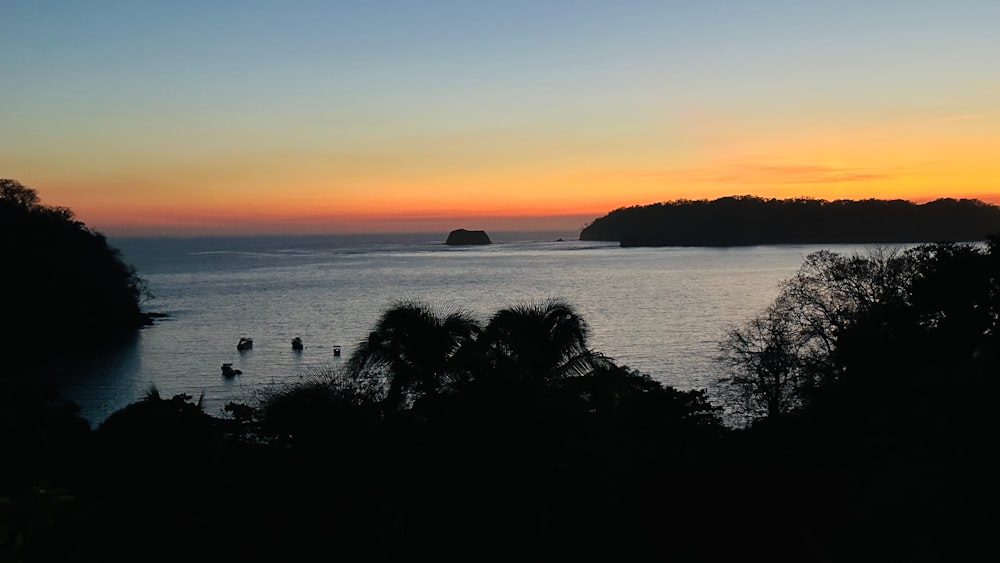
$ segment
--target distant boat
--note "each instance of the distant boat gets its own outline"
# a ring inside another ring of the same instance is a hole
[[[336,357],[340,357],[341,353],[341,347],[337,345],[336,344],[333,348],[333,355]]]
[[[237,350],[240,351],[250,350],[253,346],[253,342],[252,338],[241,337],[237,345]]]
[[[301,351],[304,347],[302,341],[300,337],[296,337],[291,340],[292,349],[297,351]]]
[[[242,374],[242,370],[232,368],[232,363],[223,363],[221,368],[223,376],[229,378]]]

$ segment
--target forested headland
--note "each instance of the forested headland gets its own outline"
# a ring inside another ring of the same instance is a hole
[[[934,243],[901,250],[881,246],[851,257],[826,251],[810,254],[767,309],[732,328],[719,344],[719,382],[711,389],[680,392],[589,347],[590,326],[571,304],[559,299],[511,304],[482,321],[459,308],[441,310],[430,304],[403,300],[383,311],[343,365],[208,413],[194,395],[161,396],[155,388],[94,428],[31,368],[0,376],[0,562],[148,561],[470,561],[994,561],[1000,465],[995,451],[1000,432],[995,402],[1000,382],[1000,238],[971,243]],[[38,337],[54,337],[62,327],[40,324]],[[22,296],[2,295],[4,306]]]
[[[0,329],[0,349],[5,369],[10,370],[28,363],[37,366],[84,354],[93,349],[105,347],[150,322],[139,306],[148,295],[144,280],[122,258],[119,251],[109,246],[104,236],[76,220],[70,208],[42,205],[36,191],[10,179],[0,179],[0,262],[4,271],[0,278],[0,295],[4,299]]]
[[[710,200],[680,200],[617,209],[595,220],[581,231],[580,240],[618,241],[623,246],[722,246],[780,244],[834,244],[962,242],[983,240],[989,233],[1000,232],[1000,207],[971,199],[940,199],[922,204],[901,200],[827,200],[803,198],[787,199],[770,199],[751,196],[733,196]]]

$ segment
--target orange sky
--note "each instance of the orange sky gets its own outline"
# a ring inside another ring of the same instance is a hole
[[[672,200],[744,195],[833,199],[973,197],[1000,204],[1000,76],[1000,37],[989,23],[1000,19],[1000,5],[978,2],[880,3],[837,7],[777,0],[750,9],[737,4],[725,12],[699,7],[622,5],[614,10],[599,2],[468,6],[429,1],[420,12],[379,10],[355,3],[290,11],[264,7],[235,11],[213,6],[192,15],[190,7],[120,6],[102,11],[68,5],[64,14],[24,5],[11,10],[14,32],[0,38],[10,80],[0,120],[0,173],[37,190],[45,203],[70,207],[83,222],[110,235],[448,231],[452,228],[572,231],[618,207]]]
[[[95,169],[89,182],[76,174],[41,169],[32,185],[48,203],[70,206],[83,221],[119,233],[381,232],[446,231],[454,227],[523,230],[578,230],[583,224],[618,207],[680,198],[697,199],[749,193],[766,197],[869,198],[901,198],[922,201],[939,197],[973,197],[1000,203],[995,179],[1000,177],[1000,160],[995,157],[1000,120],[991,115],[943,115],[903,121],[851,126],[832,124],[814,129],[772,131],[730,121],[686,133],[688,146],[679,154],[670,150],[667,130],[657,139],[654,130],[625,150],[613,150],[614,141],[593,140],[593,148],[563,150],[557,141],[526,147],[500,147],[490,135],[472,136],[455,151],[432,146],[371,146],[346,159],[298,152],[217,153],[183,162],[138,157],[126,164],[83,165]]]

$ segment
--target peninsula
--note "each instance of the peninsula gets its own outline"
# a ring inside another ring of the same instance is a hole
[[[617,209],[595,220],[581,231],[580,240],[601,241],[617,241],[623,246],[727,246],[777,244],[834,244],[954,242],[981,241],[991,234],[1000,233],[1000,207],[971,199],[940,199],[922,204],[901,200],[825,200],[804,198],[788,199],[767,199],[754,196],[732,196],[711,200],[681,200]]]

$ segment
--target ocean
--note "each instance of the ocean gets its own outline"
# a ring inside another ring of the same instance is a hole
[[[461,247],[443,245],[445,234],[410,234],[181,238],[108,238],[146,281],[154,297],[145,303],[144,310],[166,314],[119,348],[88,361],[82,369],[59,377],[63,395],[80,405],[83,416],[95,426],[116,410],[139,399],[154,386],[163,397],[184,393],[202,399],[207,413],[221,416],[228,401],[253,401],[261,392],[342,366],[359,342],[365,339],[383,310],[400,300],[418,300],[440,311],[464,309],[485,322],[497,309],[523,302],[559,297],[572,304],[589,324],[591,348],[668,385],[684,390],[709,388],[722,374],[715,358],[726,331],[761,311],[778,295],[779,283],[793,275],[806,255],[822,248],[848,254],[863,250],[855,247],[793,245],[713,248],[695,247],[622,248],[616,243],[576,241],[576,233],[511,233],[491,233],[493,245]],[[235,345],[244,336],[254,339],[253,350],[238,352]],[[224,379],[221,364],[230,363],[243,374]],[[301,337],[305,349],[296,352],[290,345],[293,338]]]

